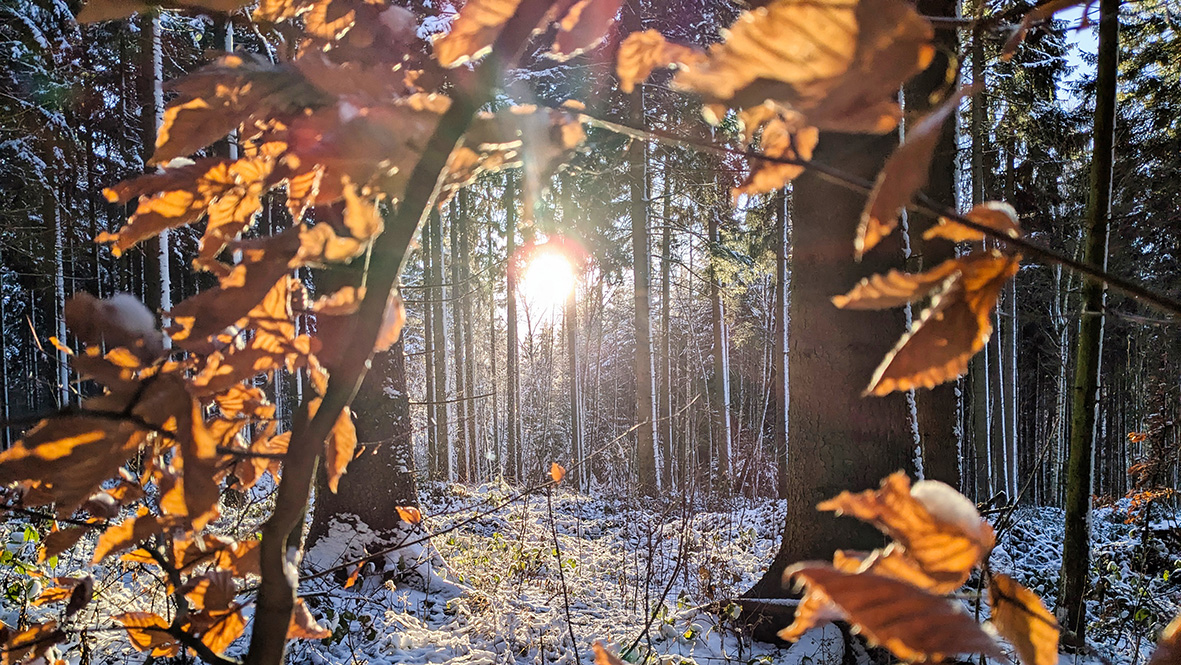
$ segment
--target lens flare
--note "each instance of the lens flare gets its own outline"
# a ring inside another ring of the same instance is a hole
[[[546,250],[533,256],[526,268],[525,274],[520,286],[523,297],[531,306],[544,308],[562,305],[575,287],[576,279],[573,267],[567,257],[560,253]]]

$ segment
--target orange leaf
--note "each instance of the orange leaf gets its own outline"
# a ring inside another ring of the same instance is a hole
[[[903,582],[875,574],[842,572],[825,563],[802,563],[789,567],[784,575],[801,578],[809,587],[821,589],[845,615],[848,621],[872,643],[884,646],[900,659],[911,662],[939,661],[950,655],[981,653],[1001,659],[1005,657],[997,644],[959,605]]]
[[[594,653],[594,661],[595,665],[627,665],[624,661],[605,647],[601,641],[595,641],[592,646]]]
[[[1014,645],[1023,665],[1055,665],[1059,659],[1058,649],[1060,628],[1055,618],[1044,606],[1038,595],[1021,585],[1010,577],[1002,574],[991,574],[990,579],[989,596],[992,609],[991,622],[999,634]]]
[[[550,54],[561,61],[592,48],[602,41],[615,21],[623,0],[576,0],[559,23],[559,30]]]
[[[135,649],[140,652],[149,651],[153,657],[171,657],[179,654],[179,646],[172,636],[168,634],[169,625],[167,621],[157,614],[146,612],[126,612],[112,617],[126,628],[130,642]]]
[[[846,619],[843,611],[834,604],[823,590],[816,586],[810,586],[795,609],[792,623],[780,630],[777,634],[782,640],[794,642],[815,626]],[[855,554],[838,550],[834,554],[833,564],[836,569],[845,572],[859,572],[863,564],[863,558]]]
[[[146,506],[141,508],[136,517],[130,518],[121,523],[109,526],[98,538],[92,563],[99,563],[110,554],[117,553],[132,547],[162,531],[163,526],[155,516],[148,514]]]
[[[422,514],[419,508],[411,506],[397,506],[396,509],[401,520],[410,524],[420,524],[422,519]]]
[[[1014,238],[1022,236],[1015,209],[1008,203],[990,201],[976,205],[964,216],[970,220]],[[922,236],[925,241],[938,237],[954,242],[966,242],[983,240],[984,234],[945,217],[941,217],[937,225],[930,227]]]
[[[350,410],[346,407],[340,413],[326,442],[326,470],[329,488],[334,494],[337,490],[340,478],[346,471],[348,465],[354,455],[357,443],[356,432],[352,419]],[[321,403],[320,398],[316,398],[309,404],[309,416],[313,418]]]
[[[355,566],[343,586],[343,588],[347,589],[354,586],[359,577],[360,574],[366,564],[362,563]]]
[[[46,536],[43,541],[43,548],[38,559],[42,562],[59,555],[75,546],[88,529],[80,525],[54,531]]]
[[[222,612],[230,608],[237,591],[231,571],[223,570],[213,570],[195,578],[191,578],[182,589],[185,595],[197,609],[215,613]]]
[[[560,483],[564,478],[566,474],[566,469],[561,465],[556,462],[552,462],[550,470],[550,476],[555,484]]]
[[[629,34],[620,45],[616,58],[616,73],[620,81],[620,91],[629,94],[633,92],[636,84],[647,79],[653,70],[673,65],[700,62],[705,59],[704,53],[692,47],[669,43],[656,29]]]
[[[324,639],[330,637],[332,633],[319,625],[308,609],[303,599],[299,597],[296,601],[287,635],[287,639]]]
[[[962,375],[967,369],[970,358],[984,347],[992,332],[991,314],[1005,283],[1018,272],[1020,256],[1008,257],[993,250],[960,259],[962,266],[959,278],[954,280],[935,298],[916,324],[899,341],[878,367],[865,393],[881,396],[894,391],[923,387],[929,388]]]
[[[1166,627],[1162,633],[1156,649],[1147,665],[1176,665],[1181,662],[1181,614]]]
[[[862,280],[846,294],[832,297],[832,302],[836,307],[844,309],[883,309],[897,307],[921,299],[937,289],[944,288],[949,284],[948,280],[957,276],[963,265],[961,259],[948,259],[931,270],[921,273],[906,273],[894,270],[884,274],[876,274]]]
[[[808,117],[808,123],[824,131],[866,132],[883,133],[895,127],[900,112],[894,98],[902,83],[924,68],[933,55],[931,26],[905,0],[822,0],[814,2],[776,0],[744,13],[726,30],[724,42],[711,46],[704,61],[686,64],[673,80],[676,86],[702,94],[708,102],[724,102],[735,108],[746,108],[774,98]]]
[[[437,61],[444,67],[455,67],[481,57],[488,52],[507,20],[516,12],[521,0],[468,0],[452,23],[450,32],[434,40],[434,51]]]
[[[64,640],[66,636],[64,632],[57,628],[56,621],[50,621],[40,624],[35,624],[22,631],[12,634],[5,625],[2,631],[8,636],[4,643],[2,665],[18,665],[35,661],[45,654],[48,650]]]
[[[246,625],[246,621],[239,606],[235,605],[225,612],[215,613],[211,626],[203,630],[200,639],[207,646],[215,653],[220,654],[226,650],[235,640],[243,634]]]
[[[119,379],[126,378],[121,370],[138,369],[140,360],[149,363],[163,353],[163,339],[154,314],[137,299],[129,294],[118,294],[108,299],[100,300],[84,292],[78,292],[66,303],[64,311],[68,328],[72,334],[87,344],[111,347],[125,347],[133,356],[113,350],[102,358],[114,366],[114,372]]]
[[[396,343],[400,335],[406,320],[406,315],[403,300],[396,292],[391,291],[379,333],[375,343],[375,352],[381,352],[386,351]]]
[[[873,525],[896,541],[923,572],[937,584],[936,590],[943,592],[954,590],[966,581],[972,569],[981,562],[995,543],[995,537],[991,527],[983,521],[970,501],[949,487],[936,481],[921,481],[912,488],[905,472],[895,472],[885,479],[878,490],[869,490],[855,494],[845,491],[834,498],[820,503],[817,509],[846,514]],[[886,573],[905,580],[905,576]]]
[[[896,227],[900,211],[910,203],[915,194],[926,184],[931,160],[946,120],[954,114],[961,100],[971,92],[971,88],[965,88],[950,96],[906,132],[906,140],[889,158],[879,175],[865,207],[854,243],[856,259],[875,246]]]
[[[761,128],[760,152],[771,157],[796,160],[809,160],[819,139],[819,131],[814,127],[806,126],[802,115],[794,112],[783,110],[769,101],[743,113],[744,134],[752,138],[754,131]],[[741,194],[750,195],[771,192],[780,188],[804,172],[804,166],[753,159],[751,172],[741,185],[732,191],[735,197]],[[769,117],[764,116],[768,106],[779,109]]]

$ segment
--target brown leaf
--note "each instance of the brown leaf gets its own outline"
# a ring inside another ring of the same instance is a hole
[[[924,298],[934,291],[945,288],[949,285],[948,279],[957,279],[964,263],[959,259],[948,259],[931,270],[921,273],[906,273],[894,270],[884,274],[876,274],[862,280],[846,294],[832,297],[832,302],[837,308],[858,310],[894,308]]]
[[[550,469],[550,476],[553,482],[556,484],[560,483],[564,478],[566,474],[566,469],[561,465],[556,462],[552,462]]]
[[[375,343],[375,352],[383,352],[392,347],[398,340],[406,320],[406,315],[403,300],[396,292],[391,292],[378,336]]]
[[[685,65],[702,62],[707,58],[704,53],[692,47],[669,43],[657,30],[630,33],[621,43],[616,58],[616,74],[620,82],[620,91],[629,94],[633,92],[636,84],[647,79],[655,69],[676,65]]]
[[[793,642],[799,640],[806,632],[814,627],[831,622],[846,619],[843,611],[832,602],[819,586],[811,586],[800,600],[793,615],[793,622],[776,633],[783,640]],[[833,565],[838,571],[849,572],[859,572],[865,558],[839,550],[834,553]],[[785,576],[785,582],[789,579]]]
[[[130,518],[118,524],[110,525],[98,538],[92,563],[97,564],[111,554],[120,552],[135,546],[162,531],[163,525],[157,517],[149,514],[146,507],[141,507],[136,517]]]
[[[96,356],[89,363],[84,365],[76,358],[74,363],[81,371],[96,370],[96,377],[108,384],[131,379],[132,371],[141,367],[139,361],[150,363],[164,353],[163,337],[158,327],[155,315],[141,302],[130,294],[118,294],[108,299],[100,300],[85,292],[78,292],[67,301],[64,310],[67,326],[72,334],[88,345],[126,348],[133,357],[128,357],[128,353],[112,350],[103,356],[104,364],[101,370]]]
[[[1046,609],[1038,596],[1006,575],[993,573],[990,577],[989,596],[992,609],[991,622],[999,634],[1014,645],[1023,665],[1056,665],[1059,659],[1058,649],[1060,628],[1054,616]]]
[[[116,475],[120,466],[129,459],[145,440],[145,435],[132,424],[113,419],[82,415],[65,415],[42,421],[12,448],[0,454],[0,485],[21,481],[37,481],[44,501],[55,503],[58,515],[68,516],[100,488],[102,482]]]
[[[153,9],[158,4],[145,0],[89,0],[75,19],[81,24],[126,18],[136,13]],[[183,9],[189,8],[198,10],[203,9],[227,13],[246,5],[250,4],[250,0],[168,0],[162,4],[167,7]]]
[[[419,508],[412,506],[397,506],[396,509],[401,520],[410,524],[419,524],[422,520],[422,514]]]
[[[981,653],[1001,659],[1005,657],[996,643],[959,605],[903,582],[875,574],[842,572],[825,563],[802,563],[789,567],[785,574],[805,580],[809,589],[819,588],[842,610],[849,622],[873,644],[884,646],[900,659],[910,662],[939,661],[950,655]]]
[[[56,621],[49,621],[44,623],[32,625],[22,631],[13,633],[4,625],[4,631],[7,637],[4,643],[2,665],[20,665],[26,663],[32,663],[40,658],[51,648],[65,640],[66,636],[62,630],[58,629]]]
[[[184,346],[193,346],[246,318],[251,311],[290,270],[290,263],[300,249],[299,227],[295,227],[256,243],[239,243],[244,255],[243,262],[234,267],[217,287],[200,292],[175,306],[172,310],[173,325],[170,329],[173,340]]]
[[[883,480],[880,488],[854,494],[846,491],[818,505],[817,509],[851,516],[873,525],[896,541],[923,572],[936,583],[935,590],[941,592],[955,590],[966,581],[972,569],[982,561],[996,541],[990,526],[982,520],[971,502],[950,488],[935,481],[923,481],[912,487],[905,473],[897,472]],[[905,575],[896,575],[902,579],[907,579]]]
[[[93,578],[88,575],[81,579],[79,584],[75,585],[72,590],[69,600],[65,609],[65,615],[68,617],[72,616],[87,606],[93,598]]]
[[[761,137],[760,152],[771,157],[795,160],[810,160],[820,137],[817,128],[804,125],[803,116],[790,111],[784,111],[766,119],[761,125]],[[733,190],[733,196],[761,194],[778,190],[803,172],[805,166],[753,159],[751,172],[743,183]],[[752,133],[757,127],[748,126],[746,130]],[[752,123],[759,122],[748,116]]]
[[[348,464],[353,458],[357,443],[356,433],[350,411],[347,407],[342,410],[337,419],[326,442],[325,462],[329,488],[331,492],[336,493],[338,488],[339,481],[346,471]],[[321,402],[320,398],[316,398],[309,404],[309,417],[313,417]]]
[[[816,2],[777,0],[742,14],[726,32],[724,41],[709,48],[706,60],[687,64],[674,78],[674,85],[702,94],[708,102],[724,102],[734,108],[748,108],[772,98],[807,116],[809,124],[825,131],[885,133],[895,126],[900,112],[894,99],[901,84],[927,65],[933,55],[931,26],[905,0],[823,0]]]
[[[875,372],[865,393],[881,396],[897,390],[907,390],[920,387],[929,388],[962,375],[967,369],[969,359],[983,348],[992,333],[991,313],[1005,283],[1018,272],[1020,256],[1007,257],[994,250],[987,253],[979,253],[963,258],[960,276],[934,298],[919,320],[884,359]]]
[[[149,651],[153,657],[169,657],[176,656],[179,652],[179,646],[173,637],[168,634],[169,624],[164,618],[156,614],[148,612],[129,612],[116,615],[112,617],[126,628],[130,642],[135,649],[140,652]]]
[[[185,595],[193,604],[196,609],[215,613],[219,613],[228,610],[235,597],[237,590],[231,571],[220,569],[208,572],[202,575],[190,579],[182,589]]]
[[[434,40],[434,52],[436,60],[444,67],[455,67],[481,57],[488,52],[507,20],[516,12],[521,0],[468,0],[452,23],[450,31]]]
[[[600,43],[613,25],[622,5],[622,0],[576,0],[559,23],[559,30],[551,50],[550,55],[560,60],[564,60],[590,49]]]
[[[256,540],[234,542],[227,548],[220,550],[215,558],[217,566],[229,570],[235,575],[241,577],[260,574],[259,549],[260,541]]]
[[[976,205],[964,215],[967,219],[1014,238],[1020,238],[1022,234],[1015,209],[1007,203],[991,201]],[[938,237],[954,242],[966,242],[983,240],[984,234],[945,217],[941,217],[936,225],[928,229],[922,236],[925,241]]]
[[[246,621],[239,606],[235,605],[228,611],[216,614],[210,626],[202,631],[201,641],[215,653],[221,654],[239,637],[244,633]]]
[[[298,598],[294,607],[286,639],[324,639],[330,637],[332,633],[319,625],[307,607],[304,599]]]
[[[904,207],[909,205],[915,194],[926,184],[931,160],[946,120],[954,114],[961,100],[971,92],[971,88],[964,88],[949,97],[906,132],[906,140],[890,157],[878,176],[863,213],[854,243],[855,255],[858,259],[896,228],[899,214]]]
[[[1147,665],[1178,665],[1181,661],[1181,615],[1178,615],[1162,632],[1157,647]]]
[[[226,136],[230,131],[251,120],[264,120],[278,113],[294,114],[303,110],[327,105],[333,100],[306,81],[294,68],[287,64],[275,65],[260,56],[236,53],[227,55],[169,85],[179,94],[165,111],[162,125],[157,135],[156,150],[151,160],[151,164],[161,164],[193,153]]]
[[[627,665],[624,661],[605,647],[601,641],[595,641],[592,646],[594,653],[594,661],[595,665]]]
[[[333,293],[318,298],[311,304],[311,311],[321,315],[330,316],[341,316],[355,314],[358,310],[365,294],[365,287],[344,286]]]
[[[85,526],[75,526],[53,531],[43,539],[43,547],[39,556],[39,561],[44,562],[74,547],[77,543],[88,530]]]

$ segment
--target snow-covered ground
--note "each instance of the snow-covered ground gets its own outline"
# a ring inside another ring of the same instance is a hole
[[[601,641],[633,663],[653,655],[659,663],[824,665],[842,663],[843,639],[834,627],[814,631],[787,650],[745,638],[729,602],[758,580],[776,552],[784,502],[733,500],[724,509],[695,507],[675,502],[645,505],[631,500],[592,498],[561,491],[511,502],[512,489],[494,484],[477,487],[432,485],[423,489],[424,526],[434,533],[435,554],[418,547],[386,562],[386,570],[416,571],[419,575],[381,575],[368,570],[352,588],[342,589],[339,576],[306,582],[301,590],[321,624],[335,632],[330,640],[293,643],[290,662],[350,665],[401,663],[527,663],[565,665],[593,663],[592,642]],[[1155,633],[1176,613],[1181,595],[1181,532],[1174,521],[1157,519],[1147,548],[1141,547],[1142,530],[1126,522],[1126,505],[1098,510],[1095,519],[1095,574],[1103,593],[1089,607],[1093,620],[1090,636],[1099,654],[1078,659],[1087,664],[1135,665],[1147,662]],[[1020,509],[1003,533],[990,561],[994,571],[1009,573],[1051,602],[1056,592],[1064,516],[1055,509]],[[97,579],[98,614],[145,608],[144,580],[113,570]],[[304,561],[310,571],[353,557],[374,535],[345,524]],[[88,636],[93,662],[143,663],[147,655],[132,651],[119,630],[98,630]],[[1,618],[14,625],[19,604],[0,599]],[[82,660],[77,639],[64,658],[73,665]],[[974,579],[960,595],[974,610]],[[58,572],[88,557],[84,552],[63,562]],[[21,539],[15,531],[8,538],[10,552]],[[163,613],[165,598],[158,598],[154,610]],[[720,602],[723,612],[702,609]],[[240,655],[245,639],[230,650]],[[33,608],[34,618],[50,608]]]

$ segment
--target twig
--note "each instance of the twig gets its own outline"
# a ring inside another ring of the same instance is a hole
[[[575,663],[582,663],[577,644],[577,638],[575,634],[570,610],[568,590],[565,578],[561,552],[552,505],[552,495],[553,487],[548,487],[546,493],[547,505],[554,546],[554,553],[557,564],[563,599],[564,611],[568,629],[575,655]]]

